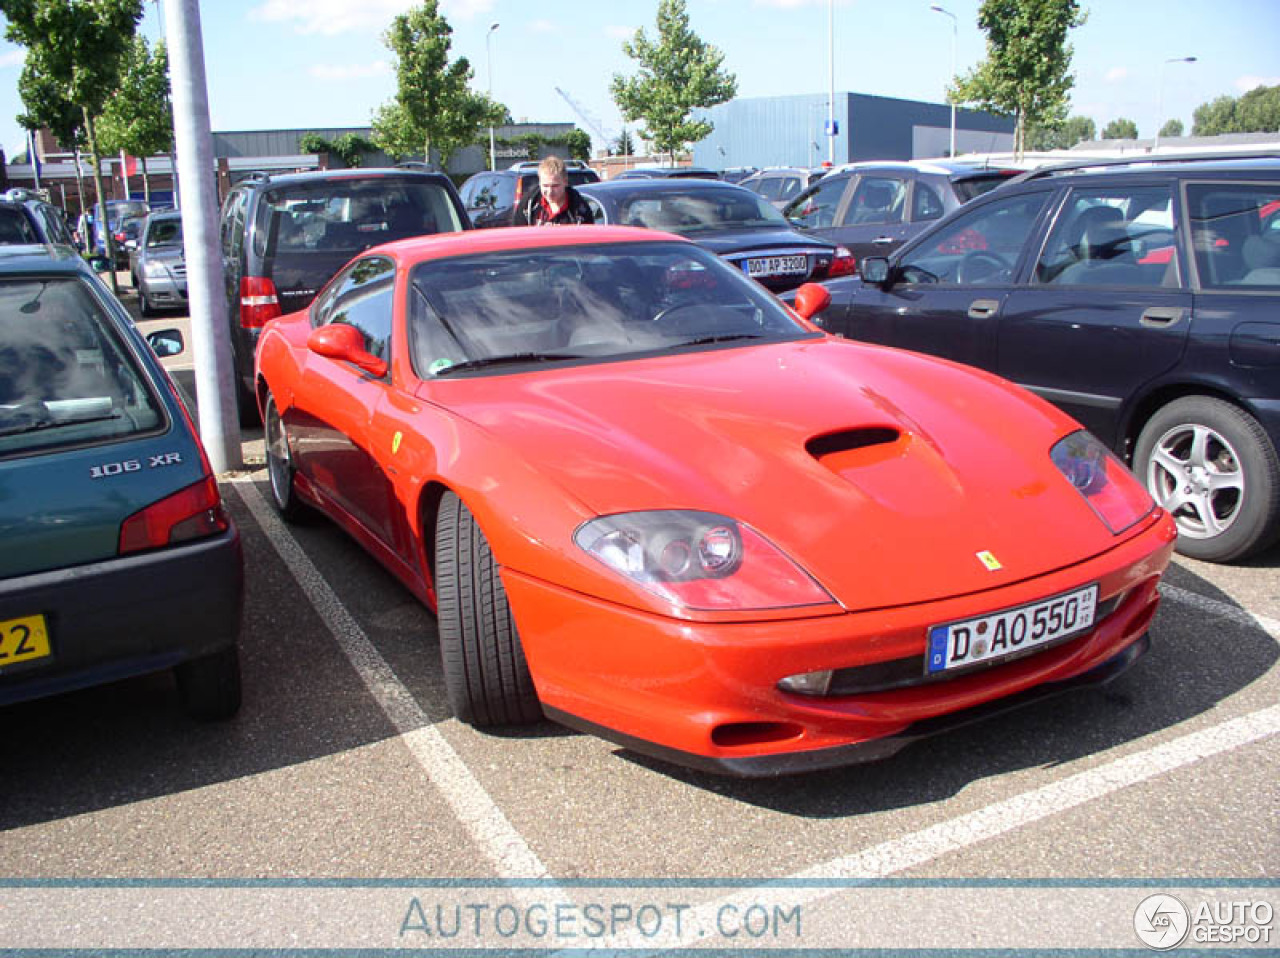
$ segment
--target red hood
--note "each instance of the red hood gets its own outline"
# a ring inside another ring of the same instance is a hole
[[[974,371],[903,352],[828,339],[435,383],[429,393],[502,441],[600,515],[666,507],[715,511],[748,523],[803,566],[849,609],[893,606],[995,587],[1080,561],[1114,546],[1115,540],[1049,461],[1049,449],[1072,422],[1015,387]],[[850,431],[871,445],[824,454],[811,440]],[[1004,568],[992,573],[976,556],[990,551]]]

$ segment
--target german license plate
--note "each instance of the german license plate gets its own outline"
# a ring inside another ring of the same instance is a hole
[[[1096,615],[1098,590],[1097,584],[1024,606],[930,628],[926,673],[935,673],[1000,659],[1085,632],[1092,627]]]
[[[776,276],[803,274],[807,272],[808,268],[807,256],[801,255],[789,255],[751,258],[746,261],[748,275],[753,278],[764,278]]]
[[[42,614],[0,621],[0,669],[18,663],[51,656],[51,649],[46,622]]]

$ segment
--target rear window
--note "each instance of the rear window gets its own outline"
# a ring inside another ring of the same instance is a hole
[[[1020,171],[993,171],[989,173],[952,181],[958,201],[965,203],[992,190],[1016,175]]]
[[[166,421],[162,411],[133,355],[122,345],[100,303],[80,280],[68,279],[25,279],[0,282],[0,458],[67,446],[105,441],[155,430]]]
[[[0,244],[7,245],[20,245],[41,243],[40,238],[22,210],[10,207],[0,208]]]
[[[671,192],[645,191],[621,200],[618,205],[618,223],[645,227],[683,234],[708,229],[775,227],[786,223],[783,217],[763,196],[735,187],[682,192],[674,188]]]
[[[440,183],[382,178],[319,181],[270,189],[264,195],[257,211],[253,249],[258,256],[321,250],[352,255],[375,245],[419,235],[462,230],[462,226],[448,190]]]

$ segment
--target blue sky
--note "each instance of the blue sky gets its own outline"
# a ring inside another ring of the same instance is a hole
[[[201,7],[212,127],[216,131],[368,125],[372,111],[393,94],[392,58],[380,39],[392,17],[414,5],[416,0],[205,0]],[[1072,112],[1092,117],[1100,128],[1119,116],[1135,120],[1142,136],[1154,135],[1160,98],[1165,118],[1178,116],[1190,132],[1193,108],[1220,95],[1238,96],[1257,84],[1280,85],[1280,0],[1096,0],[1084,4],[1089,22],[1071,33],[1076,81]],[[640,26],[653,37],[657,0],[440,0],[453,29],[453,56],[467,56],[474,70],[473,87],[485,91],[492,73],[492,92],[519,119],[583,123],[555,90],[559,86],[611,135],[623,124],[607,90],[611,75],[634,70],[621,45]],[[737,75],[740,98],[825,92],[829,83],[828,0],[687,0],[693,30],[726,54],[726,67]],[[930,9],[930,0],[834,0],[835,89],[940,102],[952,65],[952,20]],[[16,92],[23,51],[0,39],[0,142],[11,157],[23,149],[24,136],[12,117],[22,109]],[[943,0],[956,19],[956,65],[960,73],[983,58],[985,37],[975,24],[981,0]],[[142,31],[154,40],[162,29],[157,0],[146,0]],[[1165,59],[1195,55],[1198,62],[1165,64]]]

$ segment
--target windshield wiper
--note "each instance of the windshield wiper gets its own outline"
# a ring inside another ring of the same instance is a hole
[[[449,375],[457,371],[512,364],[569,360],[586,358],[583,354],[577,353],[555,352],[556,353],[530,351],[484,357],[458,362],[436,372],[437,377]]]
[[[748,340],[756,340],[766,338],[765,336],[755,333],[732,333],[706,336],[672,344],[673,348],[689,346],[695,346],[726,342]]]

